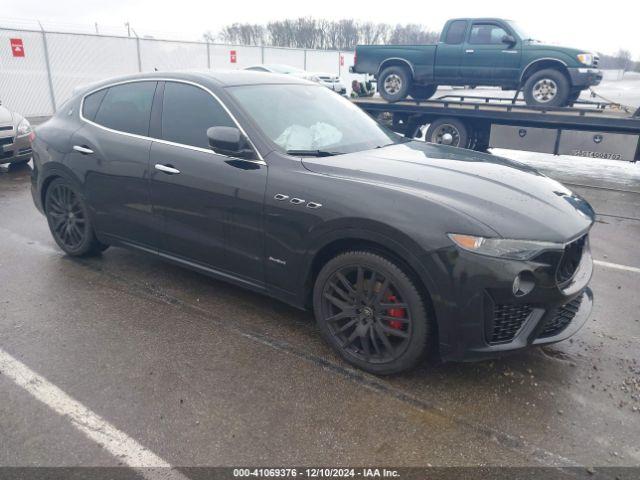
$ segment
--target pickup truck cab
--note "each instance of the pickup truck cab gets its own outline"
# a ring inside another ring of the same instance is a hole
[[[559,107],[571,104],[579,97],[581,91],[601,82],[602,74],[598,69],[599,58],[596,54],[577,49],[543,44],[531,38],[513,21],[494,18],[477,18],[473,19],[452,19],[446,23],[438,43],[433,45],[359,45],[356,49],[356,55],[352,72],[376,75],[379,92],[384,99],[391,102],[400,101],[409,95],[419,101],[431,98],[439,85],[478,86],[499,86],[506,90],[522,90],[527,104],[536,106]]]

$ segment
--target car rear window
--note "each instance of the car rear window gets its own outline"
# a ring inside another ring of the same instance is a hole
[[[104,89],[89,95],[85,98],[83,102],[82,113],[83,117],[89,120],[93,121],[100,106],[102,101],[107,93],[107,89]]]
[[[95,115],[95,123],[115,130],[144,136],[148,136],[151,110],[157,82],[147,81],[143,82],[135,82],[109,87]]]

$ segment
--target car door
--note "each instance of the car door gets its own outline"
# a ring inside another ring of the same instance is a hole
[[[154,167],[151,177],[151,189],[154,212],[163,219],[163,242],[160,250],[170,256],[224,273],[225,272],[255,284],[262,284],[264,280],[263,267],[263,207],[267,176],[267,165],[257,158],[253,160],[233,158],[215,153],[208,145],[207,129],[214,126],[237,126],[228,111],[211,92],[195,84],[167,81],[162,86],[162,113],[157,129],[158,140],[151,145],[151,163]]]
[[[504,42],[504,37],[512,34],[506,27],[494,22],[473,22],[464,49],[462,64],[462,75],[468,85],[504,85],[516,83],[519,75],[521,58],[521,45],[518,41],[514,46]]]
[[[465,20],[454,20],[449,25],[446,33],[443,39],[437,46],[434,71],[436,82],[454,84],[460,83],[460,68],[462,60],[462,49],[465,37],[468,22]]]
[[[148,137],[151,111],[157,81],[136,81],[110,86],[91,93],[83,98],[80,115],[83,126],[72,135],[72,152],[66,156],[66,162],[71,170],[79,173],[84,182],[84,192],[91,207],[96,230],[115,239],[149,248],[157,247],[159,224],[152,214],[149,184],[149,158],[151,141]]]

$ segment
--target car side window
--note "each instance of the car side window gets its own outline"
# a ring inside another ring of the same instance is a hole
[[[162,139],[176,143],[209,149],[209,144],[206,132],[208,128],[215,126],[221,126],[236,127],[235,123],[217,100],[213,98],[211,94],[200,88],[192,85],[174,82],[167,82],[165,86],[162,112],[161,135]]]
[[[144,136],[148,136],[151,110],[152,104],[157,82],[134,82],[110,87],[104,97],[95,116],[95,123],[115,130]]]
[[[83,117],[89,120],[94,121],[95,117],[100,106],[108,90],[109,89],[104,89],[88,95],[83,102],[82,113]]]
[[[445,40],[445,44],[454,44],[452,45],[460,44],[463,42],[467,24],[467,22],[463,20],[456,20],[451,23],[448,30]]]
[[[503,37],[508,34],[505,29],[497,25],[491,24],[474,24],[471,30],[469,41],[470,44],[478,44],[497,45],[502,44]]]

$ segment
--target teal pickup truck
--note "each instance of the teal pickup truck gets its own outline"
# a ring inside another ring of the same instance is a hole
[[[464,86],[497,86],[507,90],[522,90],[527,105],[550,107],[560,107],[573,104],[583,90],[600,83],[603,74],[598,69],[599,56],[583,50],[543,44],[531,38],[513,21],[494,18],[450,19],[445,25],[438,44],[428,45],[357,45],[354,65],[350,70],[354,73],[371,74],[376,77],[380,95],[389,102],[396,102],[410,96],[419,101],[427,99],[434,95],[439,85]]]

